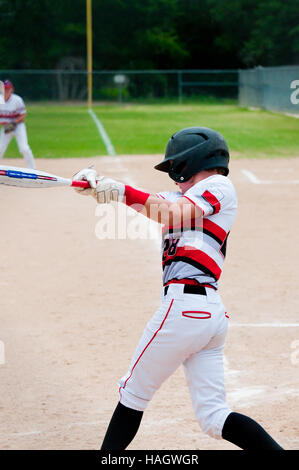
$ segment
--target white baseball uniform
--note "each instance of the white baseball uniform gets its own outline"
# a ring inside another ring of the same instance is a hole
[[[3,158],[5,152],[13,136],[15,136],[17,141],[18,147],[20,152],[23,156],[25,160],[26,166],[29,168],[35,169],[35,164],[33,155],[28,143],[26,128],[25,124],[21,122],[16,127],[15,131],[5,134],[3,127],[0,134],[0,159]],[[3,126],[7,123],[12,122],[26,112],[25,104],[22,98],[16,94],[12,93],[9,99],[5,103],[0,106],[0,124]]]
[[[225,395],[223,361],[223,351],[228,324],[228,316],[217,290],[225,255],[227,238],[237,212],[237,198],[233,185],[229,179],[221,175],[214,175],[197,183],[183,195],[179,192],[161,192],[157,196],[173,202],[183,196],[202,209],[204,215],[201,224],[194,221],[186,227],[165,227],[163,237],[163,285],[161,306],[148,323],[137,347],[127,373],[119,382],[120,402],[127,407],[142,411],[146,408],[154,393],[169,376],[182,364],[188,385],[195,413],[202,430],[214,438],[221,438],[223,425],[227,417],[232,411],[226,402]]]

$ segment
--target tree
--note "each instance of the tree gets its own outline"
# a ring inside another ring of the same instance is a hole
[[[280,65],[297,63],[299,56],[299,9],[297,0],[97,0],[93,0],[93,50],[94,68],[100,70],[122,69],[235,68],[262,65]],[[71,57],[86,68],[86,0],[0,0],[0,68],[6,69],[14,68],[53,69],[57,67],[60,61]]]

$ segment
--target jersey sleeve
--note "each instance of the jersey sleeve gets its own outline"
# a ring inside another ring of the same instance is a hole
[[[154,195],[162,200],[164,199],[165,200],[173,202],[177,200],[178,198],[182,196],[181,193],[177,192],[165,191],[157,193],[154,194]]]
[[[214,181],[201,181],[188,190],[184,195],[184,197],[197,206],[203,211],[203,216],[206,217],[219,213],[222,210],[231,202],[232,196],[230,188],[230,185],[225,182],[222,178],[227,178],[221,175],[220,180],[215,178]]]
[[[26,109],[25,104],[23,100],[19,95],[16,103],[16,112],[19,114],[26,114]]]

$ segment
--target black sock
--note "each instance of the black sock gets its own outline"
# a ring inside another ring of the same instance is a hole
[[[263,428],[254,420],[244,415],[234,412],[232,412],[227,418],[224,424],[222,434],[223,439],[227,440],[244,450],[283,450]]]
[[[143,412],[126,407],[119,402],[116,408],[112,417],[102,444],[101,450],[124,450],[128,446],[135,436],[138,430],[143,414]]]

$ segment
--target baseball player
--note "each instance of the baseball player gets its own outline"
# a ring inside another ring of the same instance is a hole
[[[101,450],[122,450],[127,448],[138,430],[144,411],[155,392],[162,384],[179,366],[183,366],[196,417],[203,432],[217,439],[223,438],[245,450],[283,450],[255,420],[232,411],[226,401],[224,384],[223,353],[228,323],[228,316],[217,290],[226,251],[227,240],[237,212],[237,196],[233,185],[229,178],[229,150],[223,137],[216,131],[202,127],[191,127],[175,133],[169,140],[164,160],[154,168],[167,173],[177,186],[178,191],[150,194],[100,175],[93,169],[83,169],[73,179],[87,179],[93,189],[77,190],[83,194],[92,194],[99,203],[119,202],[124,203],[150,218],[163,224],[162,264],[163,268],[163,284],[160,307],[148,323],[136,349],[127,373],[119,382],[119,402],[114,412],[102,444]]]
[[[4,80],[4,97],[5,103],[0,106],[0,123],[2,127],[0,135],[0,159],[3,157],[8,145],[13,137],[15,136],[17,141],[18,147],[25,160],[26,166],[29,168],[35,169],[35,164],[32,152],[28,144],[26,128],[24,121],[26,116],[26,110],[24,102],[22,98],[14,93],[14,89],[13,84],[8,80]]]

